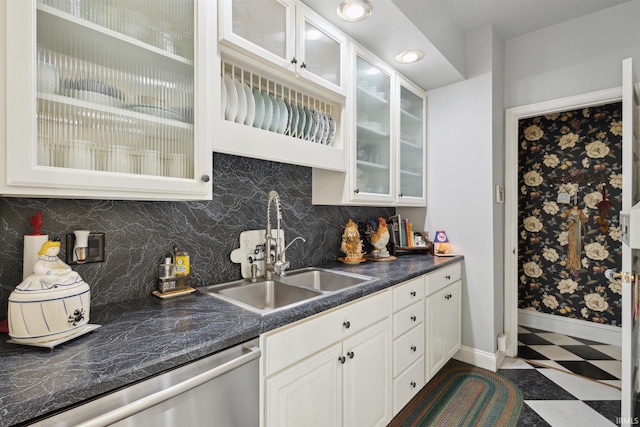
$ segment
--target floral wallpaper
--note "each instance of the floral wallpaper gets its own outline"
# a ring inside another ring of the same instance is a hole
[[[622,180],[621,161],[622,135],[621,102],[524,119],[519,122],[519,264],[519,308],[620,327],[621,317],[621,281],[605,279],[604,271],[610,268],[621,269],[621,236],[619,224]]]

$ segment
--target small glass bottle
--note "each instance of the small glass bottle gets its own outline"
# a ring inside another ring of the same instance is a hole
[[[190,273],[190,258],[188,252],[180,251],[176,251],[174,257],[174,272],[175,276],[188,276]]]
[[[171,256],[167,256],[162,264],[159,265],[159,272],[158,274],[160,279],[166,278],[170,278],[174,276],[174,266],[171,260]]]

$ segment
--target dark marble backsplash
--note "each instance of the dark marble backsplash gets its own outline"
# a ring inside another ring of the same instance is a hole
[[[30,233],[29,218],[40,210],[44,216],[41,232],[62,238],[61,259],[65,259],[65,235],[79,228],[105,233],[106,262],[73,266],[91,287],[93,307],[148,296],[156,287],[158,264],[174,244],[190,253],[194,287],[241,278],[240,267],[229,260],[230,252],[237,247],[240,231],[265,228],[267,193],[273,189],[280,194],[283,217],[283,227],[288,241],[299,235],[307,239],[306,243],[296,242],[287,253],[292,269],[324,263],[342,255],[339,250],[342,228],[349,218],[360,221],[381,216],[388,217],[394,214],[395,208],[315,206],[311,203],[311,168],[215,153],[213,157],[213,201],[163,202],[58,199],[0,198],[0,239],[4,247],[3,260],[0,264],[0,318],[6,317],[8,295],[22,279],[23,235]]]

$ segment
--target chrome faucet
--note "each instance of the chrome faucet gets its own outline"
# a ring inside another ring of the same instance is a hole
[[[286,269],[290,267],[290,262],[285,260],[285,252],[295,241],[299,239],[306,243],[305,239],[299,236],[293,239],[286,247],[282,248],[282,243],[280,237],[281,222],[282,218],[279,194],[273,190],[268,193],[267,212],[267,220],[265,234],[265,280],[272,280],[274,274],[281,277],[286,276]],[[277,228],[275,240],[275,252],[273,262],[271,253],[273,237],[271,231],[271,204],[275,202],[276,220],[276,224]]]

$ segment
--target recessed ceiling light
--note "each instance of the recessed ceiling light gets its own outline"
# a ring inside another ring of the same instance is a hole
[[[424,52],[416,49],[411,49],[413,50],[408,50],[404,51],[399,54],[395,58],[397,62],[405,64],[412,63],[416,62],[420,60],[424,57]]]
[[[372,14],[373,6],[369,0],[345,0],[337,7],[337,13],[340,18],[346,21],[353,22],[361,21],[367,18]]]

